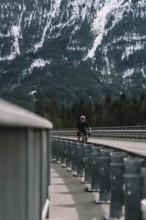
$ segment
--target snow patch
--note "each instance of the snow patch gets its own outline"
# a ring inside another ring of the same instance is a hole
[[[129,69],[124,72],[123,73],[123,79],[128,77],[132,76],[134,72],[134,68],[130,69]]]
[[[34,61],[31,65],[30,69],[32,69],[36,67],[43,67],[47,64],[48,64],[52,63],[50,61],[46,61],[42,59],[38,59],[34,60]]]
[[[11,28],[10,34],[9,32],[7,35],[2,36],[3,37],[8,37],[12,36],[14,40],[11,48],[11,52],[10,55],[4,57],[0,57],[0,61],[9,60],[13,60],[17,55],[21,55],[20,54],[19,39],[21,34],[21,24],[24,12],[25,12],[26,8],[24,4],[23,3],[22,11],[19,18],[18,23],[17,25],[13,25]],[[21,7],[18,8],[21,9]],[[1,35],[2,35],[1,33],[0,37]]]
[[[125,0],[120,1],[118,0],[109,0],[108,4],[107,2],[99,11],[98,9],[96,17],[94,20],[92,27],[92,31],[96,36],[95,40],[94,40],[92,48],[88,51],[88,53],[84,59],[82,60],[86,60],[89,58],[93,58],[95,54],[95,52],[97,48],[101,43],[104,36],[108,34],[106,33],[109,32],[105,29],[108,19],[107,19],[109,14],[112,13],[116,13],[116,10],[118,10],[118,17],[115,16],[115,20],[112,26],[112,28],[122,19],[122,15],[124,11],[124,8],[130,5],[131,1],[125,2],[124,4]],[[119,12],[121,13],[119,17]]]
[[[33,62],[28,69],[29,70],[24,70],[23,74],[22,72],[22,77],[24,77],[28,72],[30,75],[35,67],[42,68],[46,66],[46,65],[50,65],[51,64],[51,60],[36,59],[36,60],[33,61]]]

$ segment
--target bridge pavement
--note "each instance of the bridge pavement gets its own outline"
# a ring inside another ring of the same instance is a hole
[[[146,141],[129,140],[119,139],[114,140],[112,139],[100,139],[93,138],[89,139],[89,142],[93,143],[102,144],[113,147],[122,149],[128,151],[139,154],[139,155],[143,155],[146,156]]]
[[[146,141],[130,139],[119,139],[103,138],[92,138],[92,137],[88,139],[88,142],[91,143],[95,144],[108,145],[106,146],[122,149],[126,151],[128,151],[144,156],[146,156]],[[76,140],[76,138],[74,137],[62,137],[60,138],[64,138]]]
[[[105,215],[109,213],[109,205],[98,205],[94,203],[95,199],[97,200],[98,198],[98,193],[93,193],[85,192],[85,188],[87,187],[87,184],[85,184],[81,183],[81,179],[78,177],[74,177],[72,173],[72,172],[67,171],[67,169],[60,166],[62,165],[56,163],[52,163],[51,166],[52,166],[51,171],[51,195],[50,212],[50,216],[49,220],[103,220],[103,215]]]

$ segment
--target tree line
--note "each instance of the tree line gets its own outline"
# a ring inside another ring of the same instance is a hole
[[[120,126],[131,126],[146,125],[146,96],[143,92],[140,97],[134,97],[128,96],[123,93],[117,99],[113,98],[109,95],[107,95],[104,101],[92,103],[92,102],[81,99],[80,101],[77,101],[72,104],[68,103],[60,106],[56,98],[53,98],[49,101],[45,101],[39,100],[35,101],[35,112],[51,121],[53,124],[54,128],[71,128],[75,127],[76,121],[80,119],[80,115],[85,115],[88,121],[92,127],[97,127]]]

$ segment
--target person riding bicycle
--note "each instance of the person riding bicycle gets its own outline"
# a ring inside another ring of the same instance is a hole
[[[85,138],[85,142],[86,141],[88,140],[88,136],[92,135],[91,134],[91,128],[89,124],[86,120],[86,118],[84,115],[80,116],[80,121],[78,121],[76,125],[77,131],[77,140],[80,141],[81,135],[82,133]],[[87,128],[89,131],[89,133],[87,133]]]

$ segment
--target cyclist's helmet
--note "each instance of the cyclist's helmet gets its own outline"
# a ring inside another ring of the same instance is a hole
[[[83,116],[80,116],[81,121],[82,120],[86,120],[86,117],[82,115]]]

